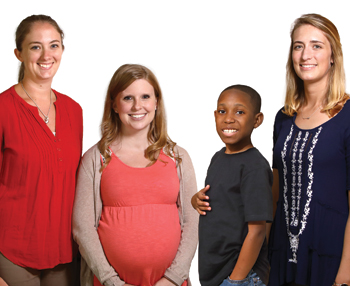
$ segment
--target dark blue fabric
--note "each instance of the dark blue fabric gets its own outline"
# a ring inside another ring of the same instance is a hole
[[[269,286],[275,286],[294,281],[298,284],[313,286],[331,286],[337,274],[341,258],[345,228],[349,212],[348,193],[350,186],[350,103],[348,101],[337,115],[318,127],[310,130],[299,129],[294,123],[295,117],[290,117],[279,111],[275,119],[274,134],[273,167],[278,169],[279,175],[279,200],[270,238],[269,253],[271,268]],[[294,242],[298,241],[295,253],[296,257],[293,263],[293,252],[289,238],[297,238]],[[293,209],[295,216],[299,220],[293,220]],[[293,201],[293,187],[295,196]],[[287,235],[289,230],[292,235]]]

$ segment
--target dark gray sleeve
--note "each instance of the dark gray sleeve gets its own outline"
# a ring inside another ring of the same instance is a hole
[[[272,222],[273,218],[272,197],[272,172],[270,168],[263,165],[257,165],[254,169],[247,172],[243,172],[241,184],[241,194],[244,207],[245,219],[246,222],[253,221],[263,221]]]

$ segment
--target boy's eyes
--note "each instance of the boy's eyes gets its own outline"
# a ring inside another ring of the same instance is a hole
[[[235,114],[239,114],[240,115],[246,113],[244,111],[240,110],[239,110],[235,112]],[[224,110],[218,110],[218,113],[220,114],[224,114],[227,112]]]

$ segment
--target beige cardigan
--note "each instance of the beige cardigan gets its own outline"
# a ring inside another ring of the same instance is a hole
[[[112,286],[120,286],[126,283],[119,278],[118,274],[109,263],[104,253],[97,231],[102,210],[102,203],[100,193],[100,184],[101,174],[99,170],[101,166],[100,153],[96,144],[84,154],[79,170],[73,212],[73,234],[74,240],[78,243],[80,252],[82,256],[81,267],[81,285],[86,286],[93,286],[93,280],[94,274],[103,285]],[[187,152],[181,147],[175,146],[174,151],[182,158],[182,162],[177,167],[180,184],[179,196],[177,202],[182,233],[179,247],[176,255],[171,265],[166,271],[164,275],[179,286],[189,277],[189,271],[192,259],[195,253],[198,239],[198,215],[191,205],[191,198],[197,190],[195,175],[191,160]]]

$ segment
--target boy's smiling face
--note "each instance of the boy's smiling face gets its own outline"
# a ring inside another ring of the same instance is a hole
[[[214,111],[217,131],[221,139],[226,145],[226,149],[225,153],[231,154],[241,152],[253,147],[251,140],[251,134],[254,128],[258,127],[263,122],[263,116],[262,112],[256,113],[256,109],[253,105],[249,95],[242,91],[234,89],[230,89],[223,92],[220,96],[218,100],[217,110]]]

